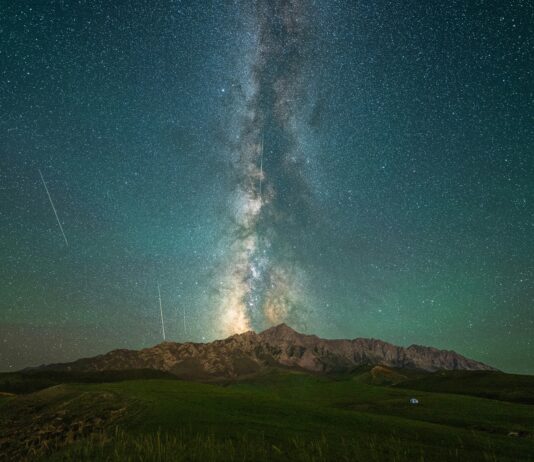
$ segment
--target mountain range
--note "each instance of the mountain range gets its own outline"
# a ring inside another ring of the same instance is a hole
[[[412,345],[406,348],[375,339],[357,338],[352,340],[342,339],[330,340],[297,332],[284,323],[259,333],[251,331],[208,343],[186,343],[164,342],[149,348],[138,350],[117,349],[105,354],[68,363],[44,365],[35,369],[42,370],[84,372],[149,369],[167,372],[181,378],[197,380],[232,379],[254,375],[273,368],[286,368],[321,374],[344,373],[350,372],[362,366],[385,366],[390,368],[413,369],[428,371],[447,370],[497,370],[492,367],[477,361],[469,359],[455,352],[417,345]]]

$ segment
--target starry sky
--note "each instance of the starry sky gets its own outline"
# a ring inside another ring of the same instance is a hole
[[[534,7],[528,0],[501,1],[205,0],[201,2],[169,0],[12,2],[2,2],[0,20],[0,371],[99,354],[115,348],[142,348],[163,341],[162,318],[167,341],[204,341],[284,322],[301,331],[329,338],[373,337],[401,345],[422,344],[453,350],[510,372],[534,373]]]

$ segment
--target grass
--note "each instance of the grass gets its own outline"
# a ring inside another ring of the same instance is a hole
[[[534,376],[510,374],[506,374],[494,371],[440,371],[435,373],[404,382],[398,385],[399,387],[426,391],[437,391],[445,393],[464,394],[499,400],[529,404],[534,404]]]
[[[106,435],[96,435],[66,450],[47,457],[45,461],[69,462],[93,460],[115,462],[171,461],[175,462],[186,461],[220,462],[225,461],[275,461],[316,462],[333,460],[351,462],[378,462],[387,460],[393,462],[437,460],[445,461],[472,460],[463,458],[467,453],[457,447],[444,452],[427,457],[423,451],[408,444],[401,439],[393,436],[358,439],[357,438],[332,440],[322,436],[317,439],[311,440],[295,437],[282,443],[274,444],[260,435],[255,437],[246,435],[236,438],[218,438],[211,434],[165,433],[147,434],[135,437],[118,430],[110,437]],[[489,442],[481,441],[481,460],[490,461],[496,460]]]
[[[0,408],[14,397],[16,395],[14,395],[7,393],[0,392]]]
[[[135,369],[137,370],[80,372],[68,371],[40,370],[32,370],[4,373],[0,373],[0,393],[5,392],[9,393],[22,394],[31,393],[48,388],[52,386],[67,383],[91,383],[118,382],[128,380],[153,379],[164,379],[177,380],[175,376],[167,372],[149,369]]]
[[[170,380],[140,380],[95,384],[69,384],[10,399],[2,405],[0,416],[0,446],[3,425],[26,427],[38,413],[47,413],[50,419],[60,414],[69,428],[91,409],[93,421],[101,422],[100,426],[89,427],[91,431],[47,443],[48,449],[38,446],[34,453],[43,455],[43,460],[176,461],[186,460],[219,461],[305,460],[310,461],[344,460],[357,461],[506,461],[513,462],[534,460],[534,406],[452,394],[433,393],[370,385],[353,376],[331,379],[290,372],[276,372],[257,379],[223,386]],[[412,407],[407,401],[415,394],[422,403]],[[108,418],[121,409],[127,409],[117,418]]]

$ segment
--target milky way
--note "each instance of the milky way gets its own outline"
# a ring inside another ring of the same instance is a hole
[[[231,133],[229,152],[232,160],[237,186],[232,199],[233,226],[230,230],[230,255],[219,284],[222,334],[231,334],[282,322],[303,323],[299,308],[303,306],[304,277],[286,236],[291,232],[291,224],[295,217],[294,208],[298,208],[301,217],[308,206],[306,182],[301,175],[301,166],[306,158],[299,139],[299,119],[307,102],[306,88],[311,82],[303,82],[308,54],[307,45],[309,5],[301,1],[276,1],[272,2],[259,2],[248,8],[251,43],[248,52],[244,81],[234,84],[232,113],[236,114],[236,131]],[[290,189],[281,187],[291,185]]]

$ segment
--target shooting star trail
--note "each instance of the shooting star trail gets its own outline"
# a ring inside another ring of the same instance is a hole
[[[64,231],[58,216],[58,214],[50,194],[43,175],[40,169],[38,169],[42,182],[47,194],[54,213],[58,224],[62,234],[65,242],[67,246],[69,245]]]
[[[160,287],[159,282],[157,283],[158,295],[159,305],[161,318],[162,328],[162,333],[164,342],[166,340],[166,336],[165,331],[163,314],[162,309],[162,302],[161,298]]]
[[[261,149],[260,154],[260,175],[259,190],[260,202],[262,198],[262,189],[263,169],[263,161],[264,141],[264,133],[262,133]]]

